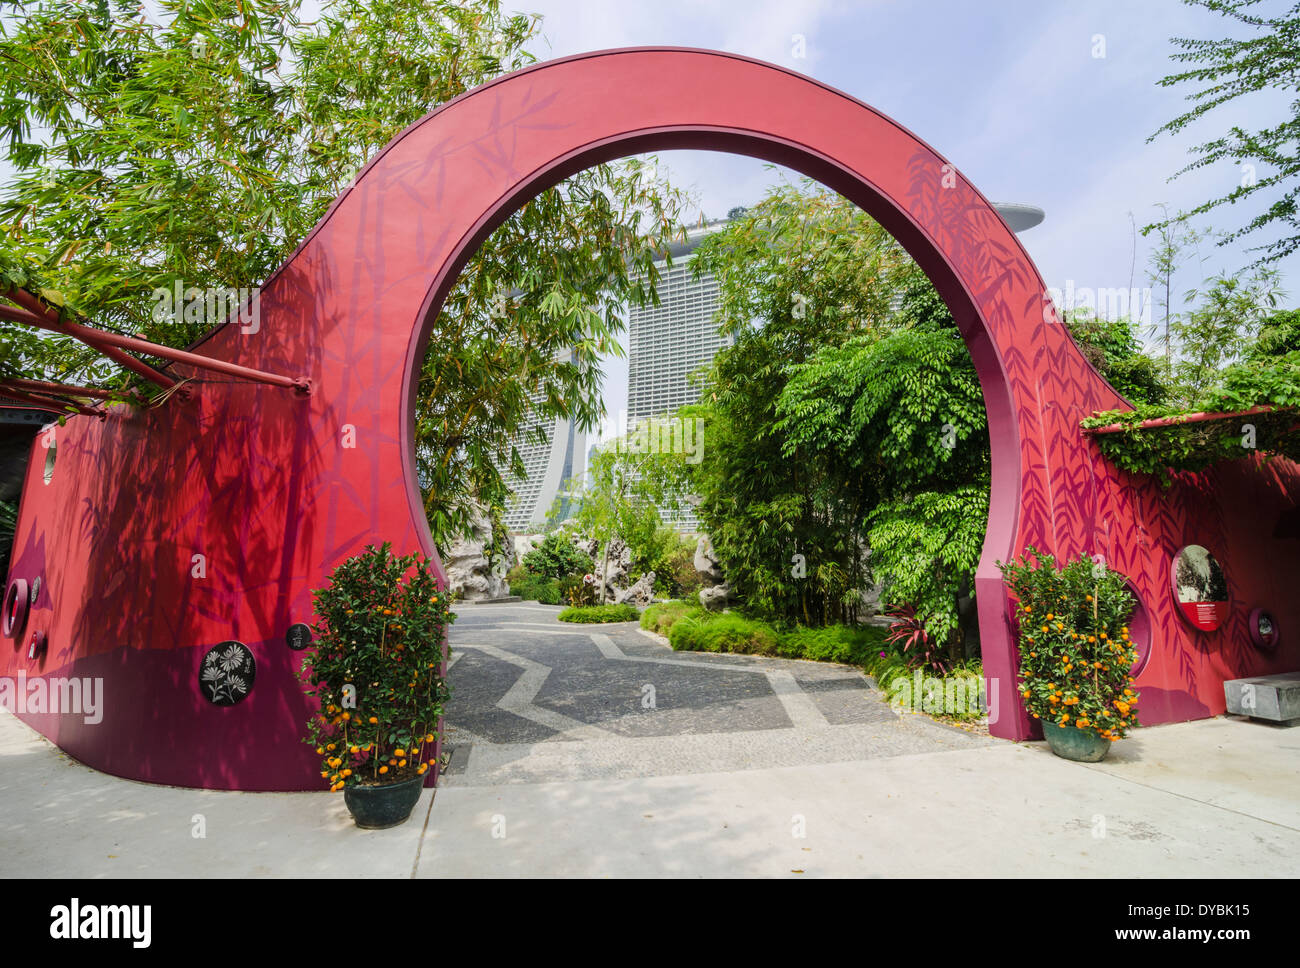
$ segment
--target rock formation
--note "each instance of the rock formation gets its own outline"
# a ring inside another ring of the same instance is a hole
[[[494,561],[488,561],[488,551],[492,542],[492,524],[483,508],[476,506],[471,514],[470,533],[456,540],[440,555],[450,591],[467,601],[487,600],[507,597],[511,594],[505,576],[513,561],[513,549],[509,548]]]
[[[643,607],[648,605],[653,601],[655,576],[654,571],[649,571],[628,588],[617,595],[615,601],[621,604],[625,603]]]

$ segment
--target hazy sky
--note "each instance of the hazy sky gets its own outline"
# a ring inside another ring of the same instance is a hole
[[[1228,163],[1167,181],[1189,158],[1188,147],[1218,136],[1234,124],[1253,129],[1284,118],[1291,98],[1269,91],[1218,110],[1179,137],[1146,138],[1183,109],[1185,90],[1158,87],[1158,79],[1173,71],[1171,36],[1217,38],[1233,32],[1224,18],[1173,0],[1085,2],[930,0],[857,0],[624,0],[596,3],[579,0],[534,0],[517,8],[542,15],[544,40],[533,48],[543,58],[613,47],[653,44],[705,47],[741,53],[787,66],[847,92],[897,120],[947,157],[992,200],[1029,202],[1046,210],[1046,221],[1020,237],[1050,287],[1143,288],[1151,240],[1133,232],[1156,218],[1160,201],[1176,212],[1233,189],[1245,173]],[[742,157],[702,152],[663,152],[672,181],[699,194],[704,212],[713,218],[758,198],[774,177],[763,163]],[[1175,288],[1186,291],[1219,271],[1237,271],[1250,261],[1245,246],[1201,246],[1200,262],[1176,276]],[[614,414],[626,404],[626,364],[615,361],[607,368],[607,405]],[[1253,203],[1216,212],[1200,225],[1224,231],[1246,222],[1262,207]],[[1287,293],[1300,277],[1300,257],[1280,264]],[[802,37],[806,57],[796,57],[797,36]]]
[[[1046,222],[1020,236],[1049,287],[1105,289],[1144,287],[1151,240],[1133,232],[1158,216],[1157,202],[1177,212],[1233,189],[1244,175],[1230,162],[1167,181],[1189,158],[1188,147],[1221,135],[1235,124],[1252,131],[1288,116],[1291,96],[1266,90],[1218,110],[1178,137],[1146,138],[1184,108],[1187,90],[1159,88],[1156,81],[1173,70],[1171,36],[1218,38],[1233,32],[1224,18],[1176,0],[801,0],[525,0],[515,8],[542,16],[542,38],[529,46],[540,59],[611,47],[665,44],[732,51],[781,64],[845,91],[892,117],[947,157],[992,200],[1028,202],[1046,209]],[[775,176],[763,163],[742,157],[701,152],[662,153],[672,182],[697,194],[704,213],[714,217],[757,200]],[[1179,293],[1220,272],[1236,272],[1251,260],[1245,246],[1270,239],[1265,237],[1223,248],[1203,244],[1199,264],[1189,265],[1174,280]],[[607,406],[614,415],[626,405],[626,362],[614,360],[607,369]],[[1262,210],[1261,202],[1216,211],[1201,227],[1234,229]],[[1284,289],[1300,285],[1300,254],[1280,263]],[[1266,0],[1257,11],[1285,10],[1290,0]],[[304,14],[319,9],[319,0],[306,0]]]

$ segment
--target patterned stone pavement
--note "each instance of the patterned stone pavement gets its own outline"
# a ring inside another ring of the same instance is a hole
[[[757,657],[674,652],[630,623],[583,626],[557,622],[559,608],[522,602],[514,605],[461,605],[450,635],[452,699],[447,711],[448,785],[487,785],[585,779],[616,779],[852,761],[986,745],[990,740],[938,724],[922,716],[894,713],[868,678],[850,666]]]

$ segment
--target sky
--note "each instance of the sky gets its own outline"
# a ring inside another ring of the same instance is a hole
[[[937,149],[992,200],[1030,203],[1046,210],[1045,222],[1020,236],[1049,288],[1117,289],[1148,287],[1146,268],[1155,237],[1142,237],[1139,230],[1159,216],[1158,202],[1180,212],[1235,188],[1246,173],[1231,162],[1167,180],[1190,160],[1189,149],[1238,125],[1252,130],[1285,118],[1291,97],[1269,90],[1220,108],[1181,134],[1146,141],[1162,124],[1185,110],[1187,89],[1158,87],[1159,79],[1177,70],[1170,37],[1220,38],[1238,32],[1222,16],[1172,0],[1062,2],[1058,0],[858,0],[849,3],[826,0],[534,0],[515,9],[542,15],[542,37],[530,47],[540,59],[614,47],[662,44],[710,48],[744,54],[791,68],[844,91],[888,115]],[[753,204],[777,177],[762,161],[706,152],[661,153],[672,184],[695,193],[706,216],[719,217],[735,205]],[[1237,273],[1253,260],[1246,247],[1273,238],[1263,235],[1225,247],[1203,243],[1173,281],[1180,294],[1221,272]],[[1222,232],[1245,223],[1263,207],[1254,202],[1215,211],[1195,224]],[[606,406],[613,415],[626,405],[626,362],[614,360],[606,368]],[[1280,263],[1286,306],[1300,302],[1291,291],[1300,283],[1300,255]],[[1267,1],[1261,9],[1280,11],[1290,4]]]
[[[1234,189],[1246,173],[1230,161],[1168,180],[1191,159],[1189,149],[1238,125],[1250,131],[1276,123],[1293,112],[1286,92],[1262,91],[1219,108],[1184,132],[1147,141],[1160,126],[1186,109],[1189,88],[1160,88],[1158,80],[1176,69],[1170,37],[1220,38],[1241,31],[1220,15],[1173,0],[620,0],[502,0],[502,8],[541,15],[541,34],[528,47],[541,60],[592,50],[641,45],[691,46],[739,53],[785,66],[844,91],[896,120],[946,157],[991,200],[1034,204],[1047,212],[1043,223],[1020,236],[1049,288],[1107,290],[1149,286],[1145,271],[1155,239],[1135,232],[1160,216],[1159,202],[1176,213]],[[733,206],[754,204],[780,176],[763,162],[738,156],[704,152],[664,152],[660,156],[671,183],[692,193],[704,215],[721,218]],[[1261,233],[1223,248],[1205,242],[1173,279],[1179,294],[1220,273],[1238,273],[1254,258],[1246,249],[1276,236]],[[1222,231],[1237,228],[1263,209],[1263,202],[1251,202],[1210,212],[1197,227]],[[606,365],[606,410],[615,417],[626,405],[627,361],[613,358]],[[1278,264],[1287,307],[1300,304],[1299,253]],[[1263,0],[1258,12],[1282,12],[1291,0]],[[322,0],[304,0],[304,15],[318,11]]]

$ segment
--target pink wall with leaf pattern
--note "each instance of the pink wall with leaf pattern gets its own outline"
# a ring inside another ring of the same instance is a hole
[[[1034,733],[1010,686],[1016,661],[997,564],[1031,544],[1061,556],[1100,554],[1132,579],[1152,620],[1152,654],[1140,677],[1145,724],[1221,713],[1223,678],[1295,667],[1300,653],[1296,537],[1273,537],[1277,517],[1298,503],[1300,474],[1292,464],[1239,462],[1163,489],[1112,468],[1077,428],[1081,417],[1125,403],[1087,363],[1060,324],[1045,320],[1044,284],[1020,243],[981,194],[921,140],[859,101],[783,68],[712,51],[648,48],[584,54],[518,71],[457,98],[407,129],[369,164],[302,245],[262,289],[260,331],[221,327],[198,346],[199,353],[313,381],[310,397],[261,385],[214,380],[178,365],[173,372],[196,379],[194,395],[145,411],[115,408],[105,420],[77,416],[58,429],[55,473],[46,485],[39,441],[29,464],[10,575],[43,581],[26,628],[48,633],[48,652],[29,661],[23,641],[0,644],[0,676],[101,676],[107,689],[103,722],[32,712],[22,717],[84,763],[122,776],[180,785],[253,790],[320,789],[315,757],[297,737],[309,711],[294,675],[300,659],[283,640],[290,623],[311,621],[310,593],[340,561],[373,541],[433,553],[414,474],[412,400],[427,341],[438,341],[437,310],[464,262],[514,208],[574,171],[627,154],[680,147],[740,152],[798,168],[852,199],[887,227],[925,268],[954,312],[980,375],[989,415],[993,476],[989,530],[976,582],[986,673],[998,679],[995,735],[1023,739]],[[1231,622],[1211,636],[1193,632],[1176,616],[1166,588],[1172,554],[1191,541],[1209,546],[1224,565],[1234,597]],[[235,706],[213,707],[197,691],[198,666],[207,649],[230,638],[247,643],[257,659],[256,687]],[[1260,604],[1270,606],[1282,626],[1282,645],[1272,657],[1253,650],[1244,631],[1245,613]],[[193,576],[194,554],[205,555],[207,577]]]

